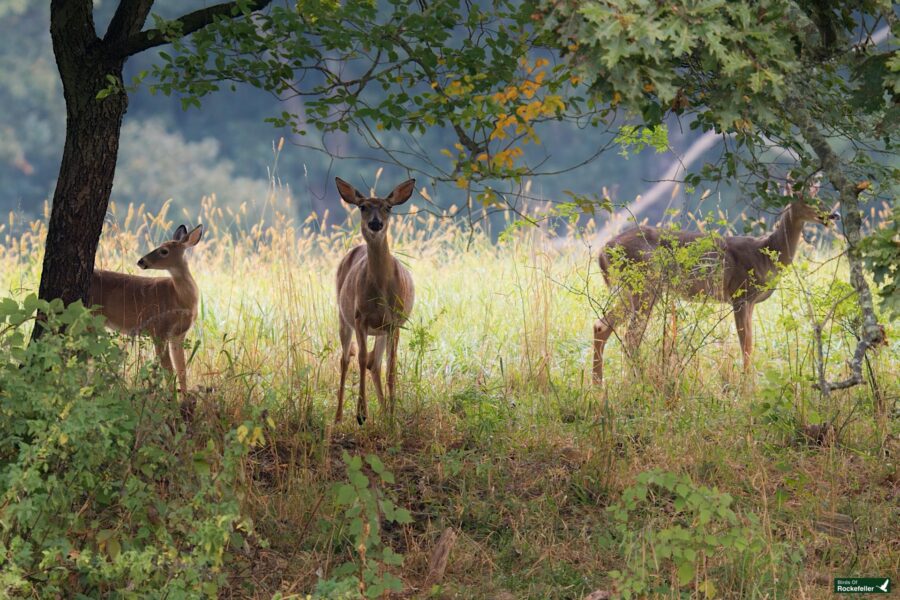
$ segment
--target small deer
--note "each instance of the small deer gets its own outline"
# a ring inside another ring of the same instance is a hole
[[[183,344],[186,335],[196,319],[199,294],[198,288],[189,270],[185,254],[187,249],[196,245],[202,237],[203,227],[199,225],[189,232],[183,224],[175,230],[171,239],[141,258],[137,264],[143,269],[167,270],[171,276],[150,278],[102,270],[94,270],[89,295],[89,305],[98,306],[98,312],[105,317],[108,326],[131,335],[148,334],[153,340],[156,352],[163,367],[171,372],[173,368],[173,357],[181,393],[187,392],[186,366]]]
[[[363,196],[353,186],[336,177],[337,188],[342,200],[361,209],[361,231],[365,244],[354,247],[339,263],[336,279],[337,297],[339,309],[339,335],[342,348],[340,382],[335,422],[341,422],[342,416],[345,382],[352,351],[352,337],[355,332],[360,375],[357,409],[357,421],[361,426],[367,418],[365,371],[370,371],[374,382],[376,395],[383,410],[394,405],[399,333],[412,310],[414,302],[414,284],[410,272],[390,253],[387,234],[392,208],[406,202],[414,192],[415,180],[409,180],[399,185],[385,198]],[[381,361],[387,347],[387,380],[389,407],[385,405],[381,377]],[[372,352],[367,352],[367,339],[370,335],[376,337]]]
[[[660,289],[667,282],[673,282],[676,293],[689,300],[704,297],[732,305],[743,358],[744,373],[749,371],[752,351],[752,317],[755,304],[767,299],[773,292],[774,279],[782,269],[793,261],[804,224],[810,222],[826,225],[840,218],[836,212],[828,213],[807,202],[807,197],[802,192],[794,193],[788,186],[788,194],[794,198],[781,214],[772,232],[761,237],[741,236],[714,236],[699,232],[664,232],[653,226],[641,226],[624,231],[606,244],[598,257],[606,284],[611,287],[611,267],[616,256],[620,257],[625,268],[638,268],[648,276],[639,290],[629,290],[627,285],[620,286],[620,298],[614,307],[597,320],[594,326],[593,381],[599,384],[603,376],[603,353],[606,342],[622,320],[627,319],[624,343],[627,353],[632,356],[639,346],[649,314],[660,294]],[[712,249],[706,250],[702,248],[696,264],[685,273],[655,268],[649,263],[663,251],[671,253],[681,247],[704,241]],[[808,196],[815,197],[816,190],[813,186]]]

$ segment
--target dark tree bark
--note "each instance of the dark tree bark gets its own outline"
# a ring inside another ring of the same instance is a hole
[[[122,120],[127,108],[127,96],[123,93],[115,93],[101,100],[96,98],[97,93],[109,85],[108,74],[121,81],[124,59],[108,57],[95,33],[90,0],[54,0],[51,5],[51,38],[63,86],[67,115],[66,140],[49,223],[39,294],[44,299],[60,298],[67,304],[80,299],[86,302],[97,247],[111,191],[115,170]],[[40,335],[42,328],[35,327],[35,335]]]
[[[59,297],[66,304],[81,300],[86,303],[94,264],[94,259],[111,193],[115,172],[122,121],[128,105],[127,95],[122,86],[123,67],[129,55],[170,42],[157,30],[141,31],[155,0],[121,0],[104,38],[98,38],[94,25],[92,0],[52,0],[50,29],[54,52],[63,86],[67,121],[64,151],[52,205],[39,291],[39,297],[48,301]],[[189,13],[180,19],[182,35],[188,35],[212,23],[215,18],[242,16],[235,2],[226,2]],[[97,94],[110,86],[110,76],[119,84],[119,91],[98,100]],[[272,0],[256,0],[249,8],[256,10],[266,7]],[[35,326],[32,338],[40,337],[44,329]]]

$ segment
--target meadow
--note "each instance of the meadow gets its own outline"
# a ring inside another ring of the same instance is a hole
[[[371,397],[369,420],[360,428],[353,418],[357,369],[352,364],[348,393],[350,417],[334,427],[339,350],[333,273],[342,255],[361,240],[355,213],[293,221],[290,207],[270,208],[258,223],[244,223],[242,212],[224,211],[209,197],[195,214],[147,214],[139,207],[112,206],[95,264],[101,268],[136,273],[136,260],[164,240],[178,223],[203,223],[208,229],[189,261],[202,294],[199,318],[188,338],[191,419],[170,425],[196,453],[248,420],[260,424],[238,466],[236,501],[252,531],[222,556],[220,585],[207,593],[228,598],[357,597],[365,568],[373,567],[368,592],[390,573],[403,585],[396,597],[475,598],[581,598],[599,589],[631,597],[702,598],[829,598],[834,576],[898,576],[900,533],[896,404],[900,391],[900,326],[884,318],[889,344],[868,356],[867,385],[822,395],[817,390],[815,323],[820,322],[829,379],[840,379],[855,345],[855,312],[838,241],[802,242],[797,261],[783,275],[774,295],[756,308],[753,374],[745,380],[732,315],[726,306],[670,300],[657,307],[637,363],[626,360],[616,339],[607,348],[604,384],[596,389],[590,381],[591,325],[611,299],[597,266],[592,223],[571,228],[564,244],[535,227],[512,227],[497,240],[481,227],[469,228],[452,214],[412,211],[391,223],[392,251],[410,267],[416,282],[416,306],[400,342],[399,403],[391,420]],[[0,234],[0,295],[20,300],[37,289],[45,230],[41,220],[21,230],[12,217]],[[142,375],[155,360],[150,341],[116,336],[126,355],[119,375],[127,385],[144,386]],[[112,558],[107,537],[87,542]],[[367,492],[386,503],[368,513]]]

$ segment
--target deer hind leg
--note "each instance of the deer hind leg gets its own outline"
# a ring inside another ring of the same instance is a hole
[[[185,336],[180,336],[170,340],[169,345],[170,353],[174,360],[176,373],[181,393],[187,393],[186,363],[184,345]]]
[[[365,375],[367,368],[367,338],[366,327],[357,317],[354,328],[356,337],[358,353],[359,379],[359,389],[357,405],[357,421],[361,426],[365,421],[367,417],[366,390],[366,379]]]
[[[736,328],[741,348],[744,372],[746,373],[750,370],[753,341],[752,340],[752,317],[754,305],[750,303],[742,303],[734,305],[734,311]]]
[[[383,412],[386,408],[382,384],[381,369],[385,348],[388,341],[388,337],[384,335],[376,336],[373,350],[368,356],[367,367],[371,374],[377,398]]]
[[[340,381],[338,395],[337,408],[335,418],[336,424],[342,420],[343,405],[345,389],[346,378],[353,349],[352,336],[353,338],[353,329],[341,319],[339,321],[339,334],[341,346],[340,373]]]
[[[392,413],[394,408],[396,395],[397,355],[400,331],[397,329],[390,332],[389,339],[387,365],[387,380],[389,404],[389,409]]]

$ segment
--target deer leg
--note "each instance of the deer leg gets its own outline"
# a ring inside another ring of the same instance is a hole
[[[153,340],[157,356],[163,368],[169,371],[173,371],[173,366],[167,339],[162,339],[154,338]]]
[[[365,375],[367,368],[367,342],[366,327],[358,317],[355,322],[355,331],[358,350],[359,380],[359,390],[357,406],[357,421],[361,426],[367,418],[366,391],[366,379]]]
[[[399,329],[390,331],[389,338],[387,368],[387,378],[388,394],[391,414],[393,412],[396,396],[395,387],[396,389],[397,361],[397,355],[399,340]]]
[[[382,361],[387,341],[387,337],[383,335],[376,336],[373,350],[368,356],[367,367],[371,374],[374,384],[377,399],[384,412],[386,409],[382,384],[381,369]]]
[[[593,366],[592,373],[593,383],[597,385],[602,384],[603,370],[603,354],[606,342],[612,334],[614,329],[615,320],[609,312],[594,323],[593,358]]]
[[[183,344],[186,337],[182,336],[169,341],[170,353],[174,360],[177,377],[181,393],[187,393],[186,366],[186,362]]]
[[[630,298],[631,312],[624,340],[625,349],[628,355],[634,360],[637,355],[637,351],[641,343],[649,318],[651,312],[656,300],[655,294],[645,294]]]
[[[751,366],[752,342],[752,324],[753,304],[747,303],[742,303],[734,306],[734,312],[737,332],[739,339],[742,353],[744,370],[745,373],[749,371]]]
[[[353,347],[352,341],[353,329],[341,319],[339,321],[339,334],[342,352],[340,362],[340,381],[338,395],[337,408],[335,418],[335,423],[341,422],[342,416],[346,379]]]

